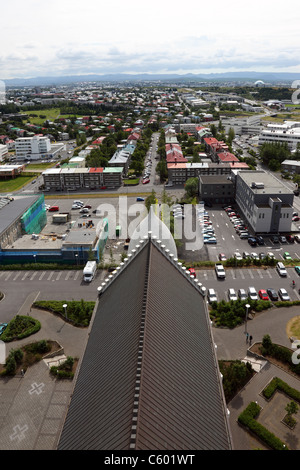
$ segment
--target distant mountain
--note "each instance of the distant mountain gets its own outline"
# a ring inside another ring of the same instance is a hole
[[[192,81],[251,81],[262,80],[268,83],[285,82],[290,82],[300,78],[298,73],[284,73],[256,72],[250,71],[248,72],[227,72],[223,73],[195,74],[190,73],[181,75],[179,74],[128,74],[82,75],[49,77],[18,78],[3,80],[7,86],[11,87],[36,86],[55,86],[86,82],[118,82],[159,81],[165,81],[172,82],[180,80],[187,82]]]

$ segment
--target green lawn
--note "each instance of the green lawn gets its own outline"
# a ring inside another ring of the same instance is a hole
[[[35,179],[35,177],[29,176],[18,176],[17,178],[9,180],[4,181],[0,181],[0,193],[3,193],[16,191],[20,189],[25,185],[29,183],[30,181]]]
[[[60,109],[58,108],[48,108],[50,109],[37,110],[31,109],[27,112],[29,116],[30,123],[36,125],[42,125],[45,120],[55,121],[53,120],[57,119],[60,114]],[[34,114],[38,116],[39,117],[32,117],[29,115]],[[45,118],[40,118],[39,115],[46,116]]]
[[[41,170],[43,171],[44,170],[52,167],[55,166],[56,163],[37,163],[35,164],[29,164],[26,166],[26,170],[28,171]]]

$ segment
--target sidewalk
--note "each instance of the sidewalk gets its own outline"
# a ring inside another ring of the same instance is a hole
[[[28,368],[23,378],[18,376],[0,379],[0,450],[55,450],[65,418],[75,382],[74,380],[58,380],[51,376],[45,362],[43,360]],[[24,315],[31,315],[42,323],[41,331],[23,340],[7,344],[7,356],[10,350],[43,339],[49,339],[57,341],[64,349],[65,355],[82,359],[88,334],[88,328],[77,328],[67,323],[59,317],[42,310],[34,309],[30,312],[30,306],[36,295],[36,291],[28,296],[18,313]]]

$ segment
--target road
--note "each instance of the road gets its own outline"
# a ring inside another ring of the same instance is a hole
[[[33,271],[0,271],[0,291],[4,293],[5,297],[0,303],[0,322],[8,322],[16,315],[30,295],[32,300],[77,300],[81,299],[95,301],[97,298],[97,287],[105,277],[107,272],[103,270],[98,271],[94,280],[88,284],[83,282],[82,277],[82,270],[44,271],[31,270]],[[29,304],[28,306],[28,314],[29,312]]]

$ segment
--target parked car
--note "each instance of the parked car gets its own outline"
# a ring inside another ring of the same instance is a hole
[[[297,243],[300,243],[300,235],[295,235],[294,238]]]
[[[49,208],[49,212],[54,212],[59,211],[59,206],[53,206]]]
[[[6,323],[1,323],[0,326],[0,336],[6,328],[8,324]]]
[[[245,259],[250,258],[250,253],[246,252],[243,252],[243,258]]]
[[[293,259],[292,258],[289,253],[290,252],[284,252],[283,257],[285,258],[283,259],[289,260]]]
[[[290,301],[290,298],[286,290],[287,289],[281,288],[280,288],[278,292],[279,296],[280,297],[282,301]]]
[[[85,205],[84,208],[89,209],[93,208],[92,207],[91,205]]]
[[[79,213],[83,213],[82,214],[90,212],[89,211],[89,209],[87,208],[83,208],[81,209],[80,209]]]
[[[148,184],[150,181],[150,179],[145,179],[144,181],[143,179],[143,184]]]
[[[220,253],[219,255],[219,259],[220,261],[224,261],[227,260],[227,259],[225,255],[226,254]]]
[[[245,289],[242,288],[238,290],[238,296],[240,299],[241,300],[246,300],[248,297],[246,292]]]
[[[287,272],[285,266],[282,262],[278,262],[276,265],[276,269],[279,275],[283,277],[286,277],[287,276]]]
[[[299,216],[294,216],[293,218],[292,216],[292,221],[295,221],[293,222],[298,221],[300,220]]]
[[[239,252],[235,252],[234,254],[234,258],[237,260],[242,260],[243,259],[241,254]]]
[[[259,255],[257,253],[253,252],[251,254],[252,259],[253,259],[256,260],[254,259],[258,260],[259,259]]]
[[[272,235],[271,240],[274,244],[278,244],[279,242],[279,237],[277,236],[273,236]]]
[[[295,266],[295,270],[298,275],[300,275],[300,266]]]
[[[204,244],[215,244],[217,243],[217,239],[213,237],[212,238],[204,240]]]
[[[264,289],[260,289],[258,293],[259,297],[263,300],[269,300],[269,297],[266,290]]]
[[[253,287],[249,287],[248,291],[248,295],[251,300],[258,300],[258,296],[255,288]]]
[[[260,245],[264,245],[264,240],[262,236],[258,236],[257,238],[256,236],[257,243]]]
[[[280,242],[283,243],[287,243],[287,240],[285,236],[280,236],[279,239]]]
[[[256,238],[254,238],[250,237],[249,239],[248,237],[248,243],[253,247],[257,246],[257,243]]]
[[[196,273],[194,268],[189,268],[188,270],[191,276],[195,278],[196,278]]]
[[[287,235],[286,238],[289,243],[294,243],[295,241],[295,237],[292,235]]]
[[[229,288],[228,291],[228,295],[229,301],[236,301],[237,299],[237,295],[234,289],[233,288]]]
[[[141,197],[137,197],[136,201],[139,202],[145,201],[145,199]]]
[[[268,288],[267,291],[268,297],[269,295],[270,300],[275,301],[279,300],[278,299],[278,295],[275,289],[271,288]]]
[[[215,271],[218,279],[225,279],[226,275],[225,270],[222,264],[223,263],[216,263],[215,266]]]
[[[215,290],[211,288],[212,289],[208,289],[208,302],[211,303],[215,301],[217,301],[217,296]]]

